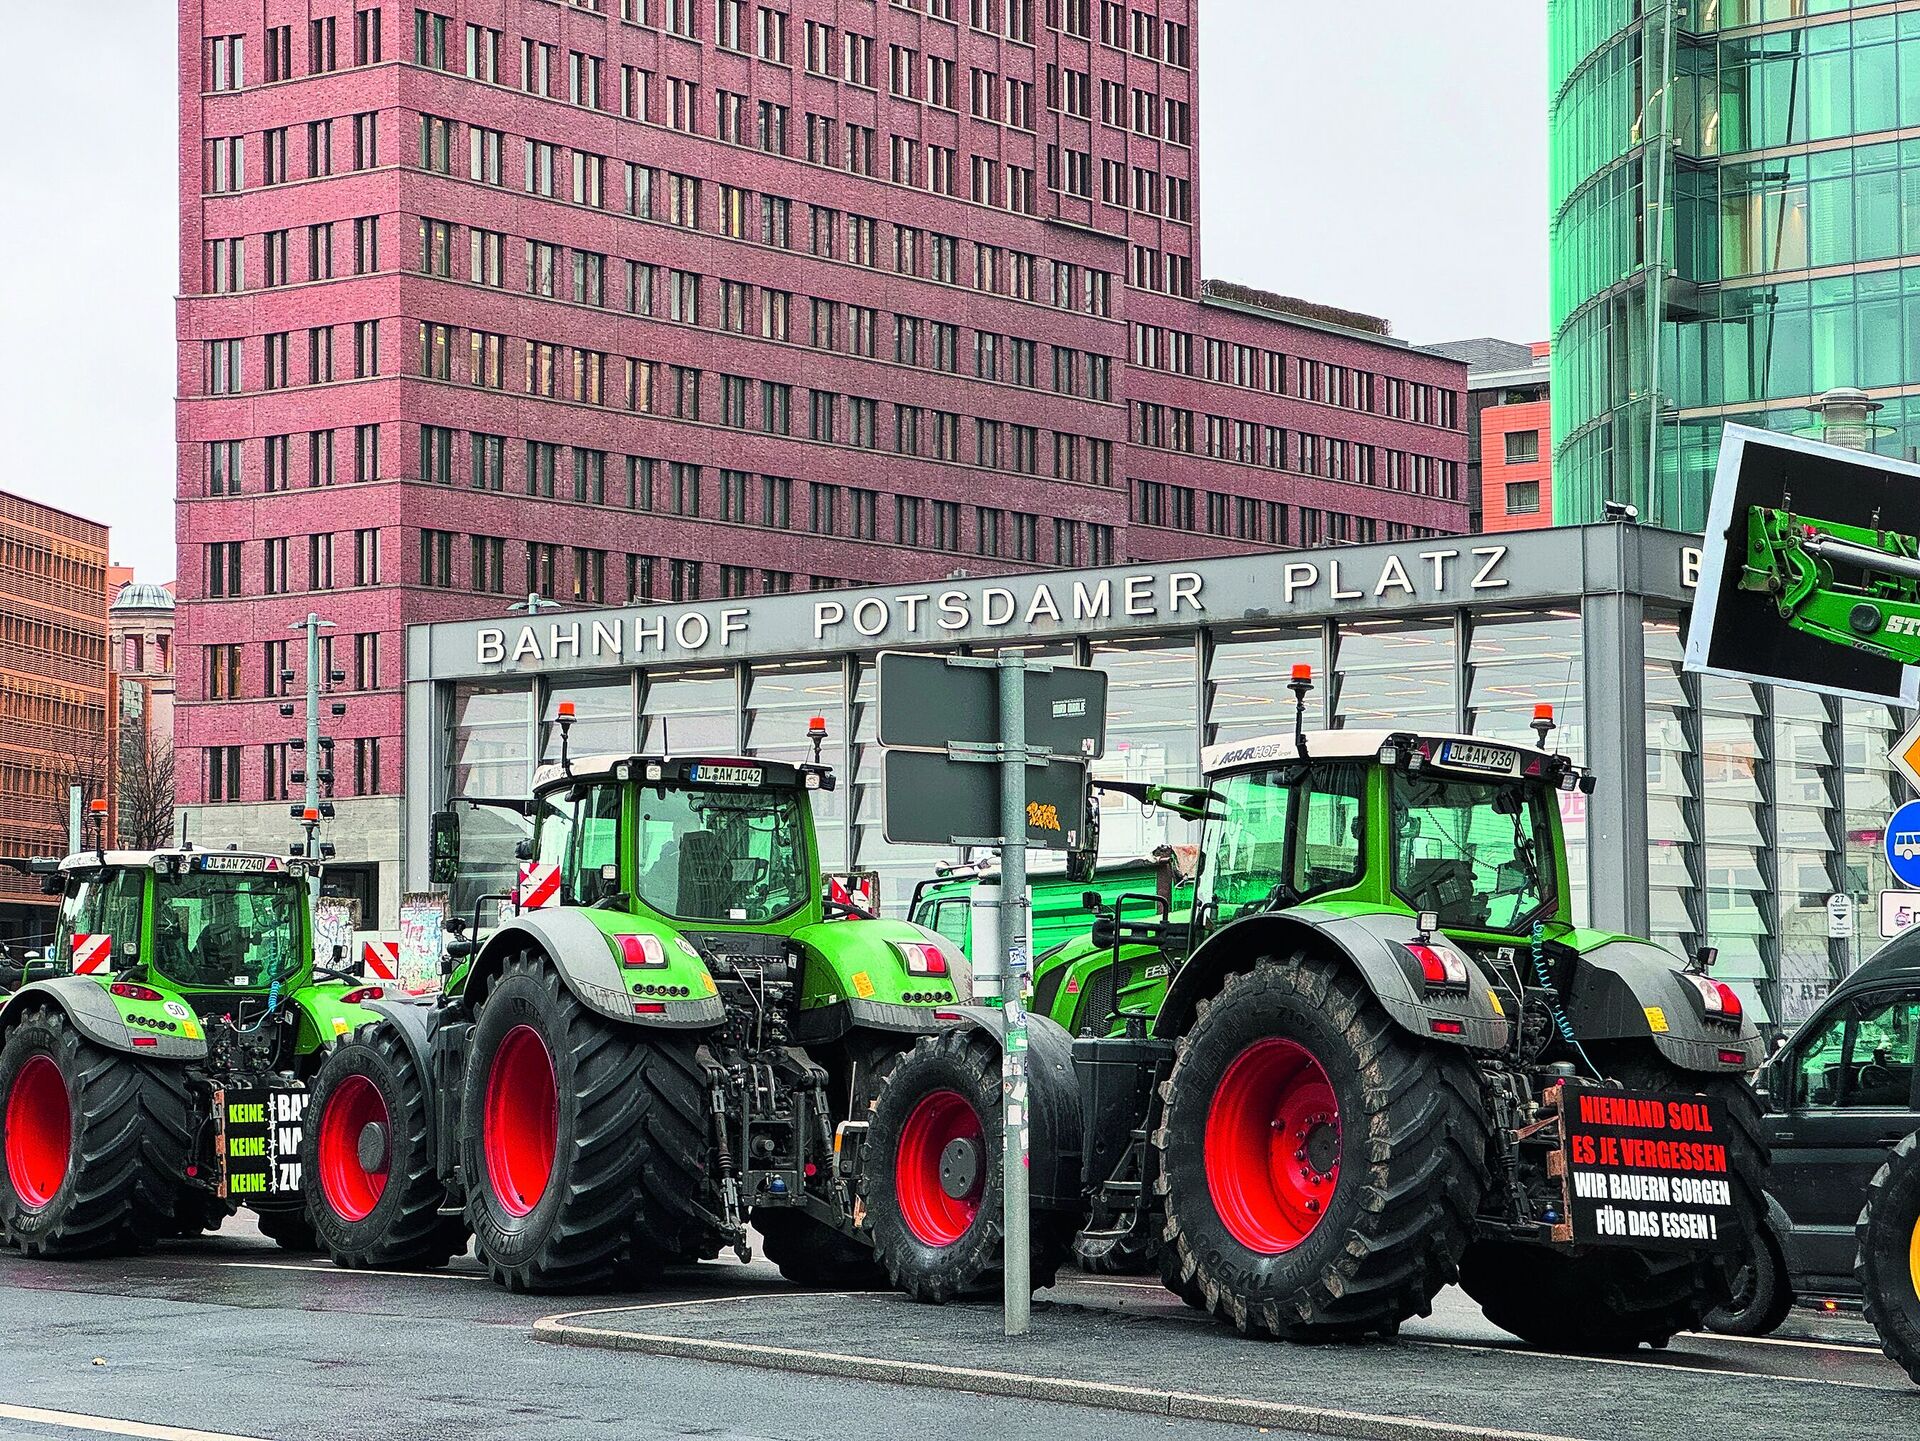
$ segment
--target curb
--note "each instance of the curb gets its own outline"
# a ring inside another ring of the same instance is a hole
[[[650,1333],[612,1330],[579,1323],[571,1318],[608,1314],[591,1311],[544,1317],[533,1322],[532,1339],[541,1343],[633,1352],[845,1379],[969,1392],[989,1396],[1060,1402],[1121,1412],[1279,1428],[1362,1441],[1574,1441],[1570,1438],[1539,1433],[1462,1426],[1438,1421],[1000,1371]]]

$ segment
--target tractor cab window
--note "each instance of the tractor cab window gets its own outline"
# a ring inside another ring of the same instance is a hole
[[[968,946],[970,925],[970,903],[965,897],[941,900],[930,907],[931,914],[920,922],[965,952]]]
[[[70,881],[60,912],[55,955],[61,963],[71,961],[75,938],[110,937],[114,965],[125,966],[136,957],[141,941],[142,896],[146,871],[124,869],[110,872],[98,872]]]
[[[188,870],[176,878],[156,880],[153,969],[165,978],[187,988],[264,988],[294,975],[301,967],[299,915],[308,903],[304,883],[283,873],[270,876]]]
[[[620,787],[609,783],[557,789],[542,798],[537,830],[536,861],[559,867],[562,904],[587,905],[615,892],[618,886]],[[605,867],[616,867],[614,881],[605,880]]]
[[[1356,765],[1317,766],[1304,775],[1294,766],[1244,772],[1220,779],[1212,788],[1225,804],[1214,803],[1218,819],[1210,820],[1198,898],[1220,923],[1352,884],[1361,869],[1362,769]]]
[[[1916,1057],[1916,1036],[1920,1034],[1920,995],[1906,994],[1895,997],[1872,995],[1842,1009],[1795,1049],[1794,1104],[1813,1108],[1908,1109],[1912,1098]]]
[[[715,785],[639,791],[638,888],[640,898],[655,910],[680,920],[759,924],[787,915],[814,899],[819,883],[811,865],[801,800],[796,792]]]
[[[1416,910],[1438,912],[1442,926],[1509,932],[1520,931],[1546,910],[1554,898],[1555,853],[1548,813],[1549,793],[1504,782],[1395,771],[1390,782],[1394,890]]]

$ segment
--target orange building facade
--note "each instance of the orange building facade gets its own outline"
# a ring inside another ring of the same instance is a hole
[[[0,857],[66,854],[69,786],[80,785],[87,799],[109,795],[111,766],[107,611],[108,527],[12,494],[0,493]],[[51,928],[55,904],[33,880],[0,869],[0,937],[36,937]]]
[[[1481,529],[1490,532],[1537,528],[1552,524],[1552,427],[1547,375],[1550,347],[1544,342],[1530,346],[1534,363],[1526,372],[1485,377],[1487,389],[1498,392],[1480,412],[1479,454]]]

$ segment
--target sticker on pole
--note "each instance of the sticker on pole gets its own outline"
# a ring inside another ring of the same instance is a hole
[[[521,910],[541,909],[558,903],[560,892],[560,872],[557,864],[531,861],[521,863],[519,870],[518,897]]]
[[[71,956],[73,973],[80,975],[102,975],[111,972],[113,937],[107,934],[76,934],[71,937]]]
[[[1911,888],[1920,888],[1920,801],[1910,801],[1900,807],[1888,822],[1883,839],[1884,852],[1893,875],[1904,885]]]
[[[1651,1249],[1732,1251],[1744,1241],[1734,1204],[1725,1106],[1717,1099],[1598,1088],[1570,1080],[1560,1086],[1569,1225],[1556,1228],[1555,1240]]]
[[[364,941],[362,951],[362,971],[368,979],[380,981],[396,981],[399,976],[399,944],[398,940],[373,939]]]

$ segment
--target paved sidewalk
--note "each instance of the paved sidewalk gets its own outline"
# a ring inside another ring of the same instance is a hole
[[[1242,1339],[1154,1289],[1079,1279],[1035,1302],[1031,1335],[1005,1339],[997,1304],[923,1306],[889,1293],[786,1293],[582,1311],[541,1319],[536,1339],[832,1376],[1091,1405],[1162,1416],[1219,1420],[1319,1434],[1397,1441],[1538,1437],[1596,1441],[1680,1441],[1718,1430],[1807,1441],[1911,1441],[1920,1431],[1920,1396],[1891,1365],[1862,1347],[1792,1342],[1761,1344],[1686,1337],[1693,1349],[1616,1358],[1573,1357],[1533,1352],[1481,1330],[1420,1323],[1399,1341],[1314,1347]]]

